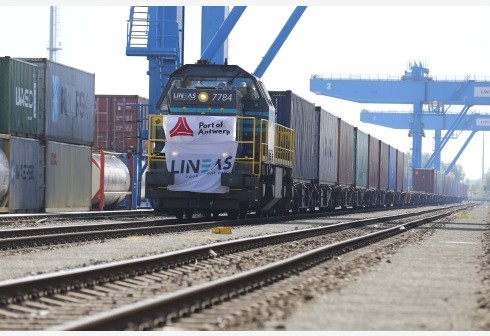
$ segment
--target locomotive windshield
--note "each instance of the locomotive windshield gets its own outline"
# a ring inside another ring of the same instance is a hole
[[[169,81],[160,98],[157,106],[160,111],[165,112],[170,111],[171,94],[173,89],[208,89],[237,90],[241,98],[251,101],[258,101],[263,94],[262,89],[258,87],[256,79],[250,74],[236,66],[228,65],[213,65],[209,64],[203,65],[195,64],[197,65],[187,65],[181,68],[172,74]]]

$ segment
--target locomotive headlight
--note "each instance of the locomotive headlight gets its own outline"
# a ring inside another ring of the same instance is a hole
[[[225,152],[221,154],[223,155],[222,156],[225,158],[226,158],[230,155],[226,152]]]
[[[178,155],[178,152],[175,151],[170,154],[175,157],[176,156]]]
[[[198,100],[203,103],[207,102],[209,98],[208,94],[205,92],[199,92],[198,95]]]

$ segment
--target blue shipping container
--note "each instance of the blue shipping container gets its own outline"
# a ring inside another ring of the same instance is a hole
[[[391,146],[389,148],[389,152],[388,173],[388,189],[391,190],[396,190],[397,170],[396,172],[397,164],[397,149]]]
[[[304,99],[291,91],[269,91],[273,103],[276,109],[277,119],[277,123],[293,129],[295,138],[294,145],[295,150],[294,159],[293,176],[296,181],[308,183],[318,178],[318,144],[319,130],[320,125],[317,111],[314,104]]]

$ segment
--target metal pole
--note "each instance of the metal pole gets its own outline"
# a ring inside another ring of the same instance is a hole
[[[485,131],[482,131],[482,200],[484,199],[484,195],[485,191],[484,192],[485,180],[485,172],[484,168],[485,158],[485,136],[484,138]]]

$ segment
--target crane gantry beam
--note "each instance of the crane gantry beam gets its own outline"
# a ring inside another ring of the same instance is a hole
[[[477,105],[490,105],[490,79],[475,80],[469,77],[457,80],[437,80],[429,76],[429,70],[420,63],[413,62],[409,64],[409,69],[401,77],[393,76],[352,76],[313,75],[310,80],[310,91],[317,94],[362,103],[397,104],[412,104],[412,112],[408,113],[385,114],[367,113],[365,109],[360,117],[371,118],[368,122],[387,127],[409,129],[412,137],[412,168],[421,168],[422,146],[422,138],[424,134],[424,129],[433,129],[440,134],[440,130],[447,130],[445,138],[440,142],[436,135],[436,148],[430,159],[430,164],[434,163],[447,141],[455,130],[482,131],[490,131],[489,116],[477,117],[472,114],[466,115],[471,107]],[[425,114],[424,105],[439,106],[439,115]],[[449,106],[459,106],[463,106],[460,113],[454,115],[446,113]]]

